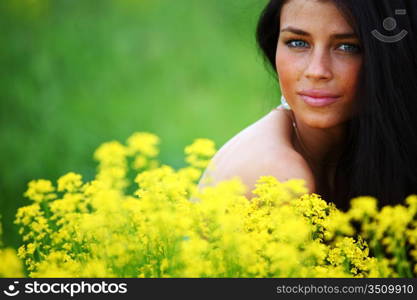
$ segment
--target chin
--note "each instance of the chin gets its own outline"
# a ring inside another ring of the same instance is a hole
[[[308,126],[314,128],[318,128],[323,129],[335,127],[341,125],[350,119],[350,114],[348,113],[351,109],[351,107],[345,103],[335,103],[331,105],[323,107],[311,107],[303,102],[301,103],[294,103],[294,112],[298,119]]]
[[[316,114],[318,115],[314,115],[304,116],[302,119],[303,123],[309,127],[313,128],[322,129],[326,129],[336,127],[343,124],[346,121],[332,116],[328,116],[321,114]]]

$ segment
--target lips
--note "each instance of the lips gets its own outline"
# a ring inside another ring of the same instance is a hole
[[[306,103],[311,106],[318,107],[329,105],[339,100],[340,96],[334,93],[328,91],[320,90],[304,90],[298,93],[305,103]]]

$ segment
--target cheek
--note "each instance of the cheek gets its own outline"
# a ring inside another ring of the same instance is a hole
[[[297,73],[295,68],[296,64],[294,57],[290,55],[283,49],[278,47],[276,55],[276,59],[275,61],[279,82],[281,89],[282,93],[292,91],[294,86],[297,81]]]
[[[347,96],[349,100],[354,100],[357,90],[358,87],[360,82],[361,62],[359,61],[360,62],[355,62],[348,64],[341,65],[339,69],[340,70],[339,74],[340,81],[345,94]]]

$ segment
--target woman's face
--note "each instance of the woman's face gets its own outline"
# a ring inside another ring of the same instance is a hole
[[[336,7],[332,1],[302,0],[291,0],[282,6],[280,21],[280,32],[276,55],[276,66],[282,92],[298,119],[308,126],[318,128],[330,128],[342,124],[351,118],[354,113],[353,109],[362,65],[362,57],[359,40],[354,34],[353,30]],[[313,99],[316,97],[331,97],[328,101]],[[310,94],[310,98],[299,94]]]

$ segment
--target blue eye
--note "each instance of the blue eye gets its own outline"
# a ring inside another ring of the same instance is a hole
[[[302,40],[297,40],[293,39],[285,42],[286,45],[290,48],[308,48],[308,43]],[[352,53],[359,53],[361,50],[359,46],[354,44],[346,43],[345,44],[341,44],[339,48],[343,48],[342,49],[343,52]]]
[[[356,45],[352,44],[342,44],[341,47],[344,46],[348,46],[343,48],[346,50],[342,50],[346,52],[356,53],[360,52],[360,47]]]
[[[303,45],[306,44],[308,44],[301,40],[290,40],[285,43],[288,47],[293,48],[304,48]]]

